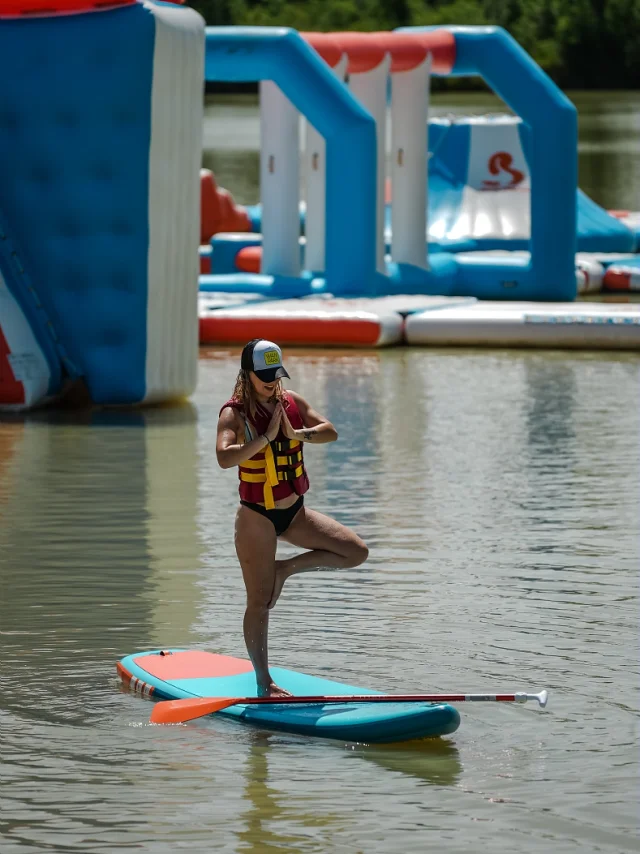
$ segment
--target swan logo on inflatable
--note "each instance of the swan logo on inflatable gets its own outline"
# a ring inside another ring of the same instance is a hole
[[[491,175],[500,176],[497,180],[483,180],[481,189],[492,190],[515,189],[525,178],[524,173],[519,170],[512,167],[513,157],[510,153],[503,151],[497,151],[488,159],[488,170]]]

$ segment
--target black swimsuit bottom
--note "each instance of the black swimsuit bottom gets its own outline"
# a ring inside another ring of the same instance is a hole
[[[304,501],[303,496],[300,496],[296,502],[289,508],[268,510],[262,505],[241,500],[239,503],[262,515],[271,521],[275,529],[276,536],[279,536],[287,530],[294,518],[303,505]]]

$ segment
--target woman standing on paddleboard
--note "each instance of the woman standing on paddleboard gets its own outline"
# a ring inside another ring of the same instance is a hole
[[[269,611],[276,603],[286,579],[296,573],[327,568],[345,568],[359,566],[368,556],[367,546],[354,532],[332,519],[305,506],[303,496],[310,488],[303,457],[303,443],[321,444],[336,441],[338,437],[334,426],[307,403],[299,394],[282,389],[281,378],[290,376],[282,365],[282,354],[278,345],[263,339],[253,339],[243,349],[240,369],[233,394],[221,409],[218,423],[216,451],[218,463],[224,469],[238,466],[240,502],[235,522],[235,545],[247,593],[247,604],[244,619],[244,639],[256,674],[258,694],[269,696],[285,696],[289,693],[276,685],[270,676],[268,661],[268,631]],[[287,560],[276,560],[277,538],[307,550]]]

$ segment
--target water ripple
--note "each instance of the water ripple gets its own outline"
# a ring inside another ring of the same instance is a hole
[[[272,617],[271,656],[279,664],[384,691],[551,690],[548,710],[496,703],[461,707],[462,728],[448,739],[389,746],[348,745],[257,731],[220,718],[167,729],[147,725],[151,703],[119,689],[113,662],[128,652],[158,646],[189,646],[244,656],[241,627],[244,591],[232,543],[237,475],[217,469],[214,451],[217,411],[233,383],[238,353],[204,350],[195,405],[128,416],[98,412],[88,419],[46,413],[0,424],[0,834],[3,852],[174,850],[271,853],[490,849],[494,851],[621,852],[636,850],[636,749],[638,719],[638,460],[640,360],[630,355],[458,352],[408,350],[374,353],[287,353],[293,385],[335,421],[342,437],[336,445],[308,449],[312,506],[356,527],[372,548],[367,565],[342,572],[304,574],[290,580]]]

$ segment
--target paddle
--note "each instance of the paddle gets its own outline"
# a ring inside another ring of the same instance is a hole
[[[547,705],[548,692],[544,690],[538,694],[530,694],[523,692],[490,695],[482,694],[448,694],[378,695],[308,696],[274,697],[215,698],[201,698],[161,701],[155,705],[150,717],[151,722],[164,724],[181,723],[217,712],[234,705],[276,704],[280,705],[299,704],[318,704],[386,702],[418,703],[422,702],[437,703],[471,701],[508,702],[524,703],[529,700],[537,700],[542,709]]]

